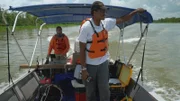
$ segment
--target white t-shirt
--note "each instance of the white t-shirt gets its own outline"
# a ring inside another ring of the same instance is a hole
[[[92,27],[89,21],[87,21],[82,25],[79,36],[78,35],[78,40],[83,43],[86,43],[88,41],[92,41],[92,36],[94,33],[94,32],[93,28],[94,27],[97,33],[102,31],[103,30],[102,23],[104,27],[107,31],[108,31],[114,28],[116,24],[116,19],[112,18],[106,18],[100,22],[103,22],[99,24],[101,25],[100,26],[96,26],[93,21],[94,20],[90,19],[93,25],[94,26]],[[93,58],[93,59],[88,56],[88,52],[86,50],[86,64],[97,65],[98,65],[104,62],[108,59],[109,55],[109,52],[105,53],[107,54],[101,57],[95,58]],[[91,44],[86,44],[86,48],[89,49]]]
[[[74,52],[78,52],[79,53],[80,52],[79,41],[76,37],[76,39],[74,45]]]

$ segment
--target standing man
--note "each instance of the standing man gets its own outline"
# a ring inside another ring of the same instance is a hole
[[[57,34],[55,34],[52,38],[50,42],[48,51],[47,58],[49,58],[49,57],[53,48],[54,52],[54,53],[56,57],[56,60],[59,60],[59,63],[65,64],[66,62],[66,54],[69,50],[70,47],[68,37],[63,33],[62,32],[62,28],[59,26],[57,26],[56,29]]]
[[[143,12],[145,10],[141,8],[140,8],[133,11],[127,15],[123,17],[115,19],[116,18],[105,18],[106,8],[103,3],[99,1],[95,1],[92,5],[91,9],[91,13],[92,17],[89,21],[87,21],[82,25],[78,39],[80,44],[80,59],[82,67],[82,79],[85,80],[86,91],[87,101],[96,101],[96,89],[98,89],[100,98],[100,101],[110,101],[109,80],[108,58],[108,31],[114,28],[116,24],[122,23],[128,20],[135,14],[139,12]],[[92,79],[88,82],[90,76]],[[96,88],[96,84],[97,86],[99,88]]]

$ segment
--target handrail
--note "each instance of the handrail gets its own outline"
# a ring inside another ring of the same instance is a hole
[[[127,66],[130,62],[132,58],[135,53],[135,52],[137,49],[142,39],[148,28],[148,24],[149,25],[148,23],[145,28],[144,29],[144,30],[141,34],[141,36],[138,42],[131,55],[127,64]],[[141,25],[141,27],[142,27],[142,26]]]
[[[3,19],[5,24],[8,25],[7,21],[5,17],[5,12],[9,10],[5,10],[4,12],[3,10],[2,17]],[[11,32],[10,27],[9,29],[9,25],[8,28],[9,32]]]
[[[35,23],[36,21],[36,28],[37,26],[37,22],[39,19],[40,18],[36,18]]]
[[[124,59],[124,63],[127,65],[126,55],[125,55],[124,42],[124,35],[123,37],[124,33],[124,23],[123,25],[123,29],[119,30],[121,31],[121,35],[120,35],[122,39],[122,50]]]
[[[124,62],[127,66],[126,54],[125,56],[124,45],[124,37],[123,39],[124,31],[124,27],[125,29],[124,24],[123,22],[123,28],[117,27],[121,30],[120,31],[119,37],[118,44],[117,54],[116,57],[117,55],[116,60],[120,59],[120,51],[119,53],[120,46],[120,42],[122,39],[122,50],[124,58]]]
[[[16,95],[18,99],[24,101],[24,99],[25,98],[24,95],[22,95],[23,96],[23,100],[20,98],[19,94],[17,92],[15,87],[15,84],[10,73],[10,64],[9,64],[9,33],[8,32],[11,32],[10,28],[9,28],[9,24],[7,22],[6,18],[5,18],[5,13],[7,10],[3,11],[3,13],[2,13],[2,18],[3,18],[5,24],[6,24],[6,27],[7,27],[7,41],[8,43],[7,44],[8,45],[8,66],[9,67],[8,70],[9,72],[8,73],[9,74],[9,87],[7,89],[11,88],[12,87],[12,90],[14,94]],[[11,80],[11,83],[10,83],[10,80]],[[12,83],[12,84],[11,84]]]
[[[43,23],[41,27],[40,28],[39,34],[40,42],[40,49],[41,55],[42,63],[43,65],[43,57],[42,44],[42,39],[41,35],[42,31],[42,27],[47,23]]]
[[[8,26],[9,33],[10,31],[12,35],[15,40],[16,44],[17,44],[19,49],[27,62],[28,63],[29,63],[26,57],[19,44],[15,36],[14,35],[14,31],[16,26],[17,20],[19,16],[22,12],[19,12],[16,16],[13,26],[12,32]],[[5,10],[2,15],[4,21],[6,25],[8,25],[7,21],[4,15],[6,14],[4,13],[8,10]]]
[[[121,29],[118,27],[120,30],[119,38],[118,43],[118,47],[116,55],[116,59],[117,61],[119,57],[120,60],[120,51],[119,53],[120,45],[120,41],[121,33]]]
[[[20,14],[24,12],[19,12],[16,16],[13,26],[12,33],[13,35],[14,33],[17,22],[17,20]]]
[[[12,33],[12,35],[15,41],[18,46],[19,49],[25,59],[28,64],[29,62],[24,53],[17,40],[15,36],[14,37],[14,33],[17,22],[19,15],[23,12],[19,12],[16,16],[13,26]]]
[[[30,66],[32,66],[32,64],[34,56],[37,46],[37,45],[39,41],[42,30],[42,27],[47,23],[43,23],[40,27],[38,34],[38,35],[35,45],[31,58],[29,65]]]

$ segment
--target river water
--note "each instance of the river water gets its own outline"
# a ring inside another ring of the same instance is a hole
[[[161,97],[166,101],[180,101],[180,76],[179,78],[180,70],[179,66],[180,54],[180,34],[179,27],[180,29],[180,24],[165,24],[150,24],[149,29],[147,40],[145,56],[144,65],[144,73],[143,77],[144,79],[143,84],[146,89],[153,94],[155,94]],[[120,32],[118,28],[114,28],[109,34],[109,44],[110,48],[109,49],[111,57],[114,60],[118,58],[125,62],[128,60],[133,50],[139,39],[140,35],[140,31],[139,24],[128,26],[128,27],[124,29],[124,43],[122,46],[122,41],[121,41],[119,53],[121,55],[117,55],[117,50],[119,39],[119,34]],[[15,35],[26,57],[30,61],[31,56],[37,37],[37,30],[33,29],[29,30],[25,29],[26,30],[15,31]],[[11,35],[10,38],[10,62],[11,74],[14,80],[16,79],[25,73],[27,73],[27,70],[18,69],[20,64],[26,64],[27,62],[22,55],[17,46]],[[0,89],[3,90],[8,83],[7,62],[7,52],[6,37],[6,33],[0,33],[0,60],[1,58],[0,65]],[[137,78],[137,75],[140,69],[142,56],[144,39],[143,39],[130,63],[134,65],[133,72],[133,78]],[[43,29],[42,34],[42,43],[43,55],[42,53],[43,59],[47,55],[48,43],[47,38],[55,33],[55,28],[49,28],[47,29]],[[79,26],[74,26],[72,27],[63,27],[63,31],[69,38],[71,45],[72,50],[75,39],[78,35]],[[40,47],[38,45],[37,51],[35,55],[33,63],[36,64],[36,59],[41,57],[40,51]],[[123,45],[124,47],[122,50]],[[124,54],[123,50],[124,48]],[[124,59],[125,56],[125,61]]]

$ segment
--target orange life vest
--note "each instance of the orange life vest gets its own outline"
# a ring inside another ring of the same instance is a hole
[[[88,56],[93,59],[94,58],[96,58],[101,57],[105,55],[108,49],[108,33],[106,29],[104,27],[102,23],[103,30],[102,31],[97,33],[91,21],[89,20],[90,23],[94,31],[94,34],[92,36],[92,41],[88,41],[87,44],[91,44],[89,51],[86,47],[86,49],[88,52]]]
[[[103,30],[102,31],[98,33],[96,32],[94,27],[91,21],[90,22],[90,18],[87,18],[81,22],[80,28],[81,30],[81,26],[87,21],[89,21],[94,31],[94,34],[92,36],[92,41],[88,41],[87,44],[91,44],[89,51],[86,47],[86,51],[88,51],[88,56],[91,58],[96,58],[101,57],[105,55],[108,49],[108,34],[107,29],[106,31],[104,27],[102,23]],[[80,64],[80,58],[78,58],[76,62],[78,64]]]
[[[54,50],[54,54],[57,54],[66,55],[66,54],[69,50],[69,46],[70,48],[69,43],[68,37],[64,34],[60,37],[59,37],[56,35],[53,36],[49,44],[48,53],[48,55],[51,54],[51,51]]]
[[[79,33],[82,26],[86,21],[90,20],[90,18],[85,18],[87,19],[84,19],[81,23],[79,31]]]
[[[59,38],[57,36],[55,40],[56,40],[55,43],[56,41],[55,49],[59,51],[62,51],[66,49],[66,43],[64,39],[64,33],[63,36]]]

